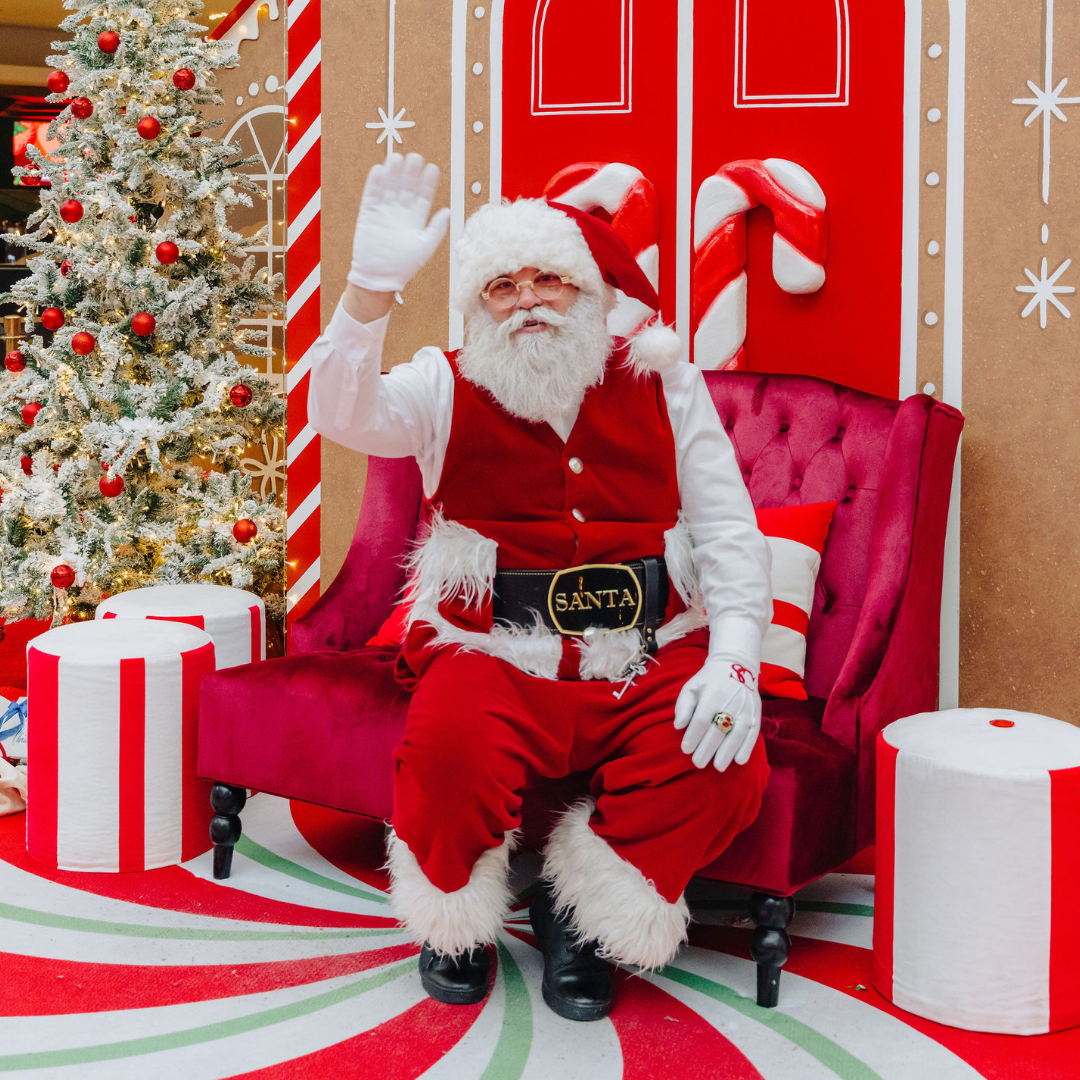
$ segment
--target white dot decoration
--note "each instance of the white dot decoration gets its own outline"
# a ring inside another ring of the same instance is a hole
[[[932,311],[927,311],[924,316],[924,323],[928,326],[933,326],[937,324],[938,320],[938,314]]]
[[[239,106],[243,105],[244,101],[243,96],[237,96],[235,100],[235,105]]]
[[[481,6],[477,6],[474,10],[474,14],[475,18],[480,19],[484,17],[485,13],[485,8]]]
[[[941,117],[941,110],[935,107],[928,110],[927,114],[927,120],[932,123],[935,123],[939,121]]]
[[[475,133],[479,133],[483,131],[484,126],[482,121],[477,120],[473,122],[472,128]]]
[[[473,194],[480,194],[482,190],[482,186],[480,182],[474,182],[471,186],[471,190]]]
[[[935,59],[941,56],[943,50],[941,44],[935,43],[929,46],[927,50],[927,55],[931,58]]]
[[[248,92],[249,96],[256,96],[258,93],[260,88],[257,82],[252,82],[248,88]]]
[[[477,62],[472,65],[472,73],[475,75],[479,75],[483,73],[484,68],[482,63]]]
[[[272,93],[277,91],[280,86],[280,80],[274,75],[269,75],[265,81],[264,85],[267,92]]]
[[[940,181],[939,173],[931,172],[926,175],[925,181],[927,185],[932,187],[938,185]]]
[[[940,244],[935,240],[931,240],[927,245],[926,250],[928,255],[933,256],[937,255],[940,250]]]
[[[936,390],[935,384],[928,382],[924,384],[922,392],[928,395],[933,395]]]
[[[1041,241],[1044,245],[1048,242],[1049,234],[1048,225],[1044,223],[1041,227]]]

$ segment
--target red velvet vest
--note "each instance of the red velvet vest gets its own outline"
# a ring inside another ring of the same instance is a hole
[[[431,500],[446,516],[498,542],[498,568],[556,569],[596,562],[617,562],[664,554],[664,532],[674,526],[680,506],[674,440],[660,377],[656,373],[635,377],[625,363],[625,349],[618,349],[609,360],[603,382],[587,390],[575,424],[565,444],[548,424],[529,422],[511,415],[486,391],[459,375],[455,353],[447,354],[455,377],[452,425],[439,486]]]

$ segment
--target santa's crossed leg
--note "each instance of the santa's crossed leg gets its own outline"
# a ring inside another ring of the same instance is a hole
[[[471,1004],[487,992],[488,952],[512,900],[506,881],[524,789],[537,778],[590,775],[587,792],[561,816],[546,842],[543,882],[532,903],[531,919],[545,960],[544,997],[553,1010],[574,1020],[599,1019],[612,1007],[609,960],[655,969],[668,962],[685,939],[688,913],[682,894],[691,874],[717,856],[756,815],[768,772],[762,743],[757,678],[761,637],[770,617],[769,555],[732,452],[698,369],[679,361],[679,340],[658,322],[630,341],[609,337],[604,321],[618,289],[658,309],[656,294],[620,238],[605,223],[572,208],[533,199],[483,207],[468,221],[458,248],[458,306],[467,316],[466,346],[453,355],[428,347],[384,376],[379,370],[390,302],[442,243],[449,215],[444,209],[429,218],[439,171],[416,155],[393,155],[369,174],[357,222],[349,286],[313,356],[308,408],[312,424],[323,435],[363,453],[416,457],[424,483],[426,522],[410,568],[412,607],[398,675],[413,692],[404,739],[395,752],[395,803],[389,853],[394,908],[420,942],[422,984],[439,1001]]]

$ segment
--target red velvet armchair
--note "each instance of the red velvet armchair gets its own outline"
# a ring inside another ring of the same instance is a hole
[[[963,420],[958,411],[925,395],[890,401],[806,376],[708,372],[705,377],[757,508],[838,500],[823,557],[809,629],[805,684],[809,701],[765,700],[763,730],[772,771],[759,817],[702,876],[751,888],[759,1003],[775,1006],[779,975],[790,944],[786,932],[796,890],[845,862],[874,839],[874,748],[877,731],[898,717],[936,708],[943,553],[953,463]],[[217,672],[202,684],[198,771],[214,782],[215,875],[228,876],[246,787],[383,819],[392,811],[391,754],[403,731],[409,698],[392,678],[396,651],[365,646],[389,613],[403,586],[402,557],[414,535],[421,503],[420,477],[414,461],[372,458],[356,535],[343,568],[321,599],[292,629],[288,656]],[[526,794],[525,833],[540,843],[546,816],[575,786],[571,777],[557,791],[547,787]],[[303,741],[291,737],[297,715],[306,718]]]

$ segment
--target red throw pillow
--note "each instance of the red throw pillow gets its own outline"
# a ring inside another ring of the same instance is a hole
[[[761,509],[756,511],[758,525],[772,549],[772,570],[773,614],[772,623],[762,642],[760,690],[764,696],[804,700],[808,697],[803,684],[806,648],[806,633],[813,604],[816,579],[827,534],[837,503],[825,502],[789,507]]]

